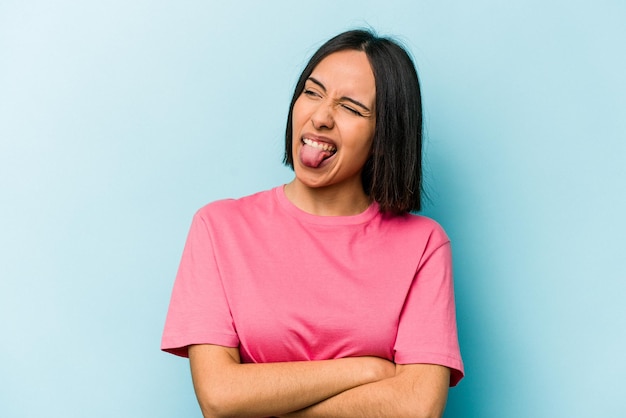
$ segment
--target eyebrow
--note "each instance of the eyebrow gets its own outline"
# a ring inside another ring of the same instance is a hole
[[[366,106],[362,103],[356,100],[346,96],[344,96],[339,99],[341,100],[345,100],[351,102],[356,105],[362,108],[368,112],[372,111]],[[317,85],[325,92],[327,91],[325,86],[318,80],[313,77],[309,77],[307,80],[311,81]]]

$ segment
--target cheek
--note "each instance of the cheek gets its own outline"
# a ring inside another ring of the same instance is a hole
[[[373,144],[374,128],[370,125],[365,126],[367,127],[363,127],[354,135],[359,139],[360,145],[359,147],[362,153],[369,155],[371,154],[373,148]]]
[[[292,123],[294,130],[299,129],[302,125],[305,118],[305,110],[301,98],[298,98],[294,104],[292,112]]]

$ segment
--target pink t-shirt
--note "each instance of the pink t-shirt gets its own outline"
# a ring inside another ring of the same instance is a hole
[[[453,387],[464,375],[457,337],[449,239],[440,226],[432,220],[418,215],[392,216],[381,214],[374,203],[365,212],[354,216],[322,217],[301,211],[286,198],[282,186],[277,188],[239,199],[218,201],[201,208],[194,217],[175,282],[162,340],[162,350],[186,357],[188,345],[205,343],[239,348],[242,361],[254,363],[330,359],[354,356],[378,356],[399,364],[422,363],[438,364],[452,368],[451,383]]]

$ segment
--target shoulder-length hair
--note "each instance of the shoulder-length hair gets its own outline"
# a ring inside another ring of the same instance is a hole
[[[362,171],[362,182],[365,193],[378,203],[381,211],[397,214],[420,210],[422,189],[422,114],[420,86],[414,63],[405,49],[389,38],[379,37],[370,31],[364,30],[351,30],[335,36],[320,47],[311,58],[298,79],[290,105],[286,128],[286,134],[284,163],[293,169],[292,140],[292,115],[295,102],[304,90],[305,83],[314,69],[324,58],[333,53],[345,50],[363,51],[367,55],[375,77],[376,95],[375,115],[376,121],[371,154]]]

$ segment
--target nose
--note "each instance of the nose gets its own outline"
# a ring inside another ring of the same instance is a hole
[[[319,130],[328,129],[332,129],[334,126],[334,118],[332,112],[332,106],[328,103],[324,102],[319,104],[311,116],[311,121],[315,129]]]

